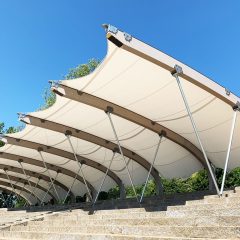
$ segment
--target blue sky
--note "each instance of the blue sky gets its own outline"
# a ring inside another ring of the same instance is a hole
[[[101,27],[101,23],[110,23],[180,60],[198,70],[224,86],[230,89],[238,95],[240,95],[240,52],[240,1],[234,0],[204,0],[198,1],[186,0],[182,1],[176,0],[124,0],[120,1],[114,0],[84,0],[0,0],[0,76],[1,98],[0,121],[5,122],[7,126],[18,125],[16,112],[29,112],[38,109],[43,102],[42,96],[45,89],[48,85],[48,80],[61,79],[69,69],[92,58],[102,59],[106,52],[106,43],[104,31]]]

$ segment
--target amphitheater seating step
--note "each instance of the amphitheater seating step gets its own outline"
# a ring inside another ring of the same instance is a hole
[[[146,200],[144,204],[139,205],[131,199],[120,202],[103,202],[97,205],[95,209],[90,208],[88,204],[73,205],[68,209],[63,209],[59,206],[50,207],[24,210],[16,211],[9,211],[5,209],[0,210],[0,239],[11,240],[9,239],[19,240],[28,239],[37,240],[49,239],[58,240],[95,240],[124,240],[141,239],[152,240],[177,239],[181,240],[202,239],[240,239],[240,187],[234,190],[226,191],[221,199],[215,195],[208,196],[198,195],[198,199],[192,194],[180,194],[178,201],[176,196],[167,196],[162,201],[158,198],[150,198]]]

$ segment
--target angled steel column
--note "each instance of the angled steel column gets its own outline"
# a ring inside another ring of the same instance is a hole
[[[20,182],[16,181],[14,184],[10,184],[12,185],[16,185]],[[16,193],[15,189],[14,187],[14,192],[16,196],[17,196],[17,191]],[[12,203],[11,207],[13,207],[13,200]],[[21,196],[20,195],[21,191],[18,195],[19,195],[20,198]],[[6,199],[8,200],[11,195]],[[17,197],[17,198],[19,201],[19,198]],[[15,205],[14,206],[15,208]]]
[[[51,189],[54,185],[54,183],[56,180],[59,173],[58,171],[55,177],[51,182],[49,187],[42,200],[41,201],[40,205],[42,205],[47,195]]]
[[[159,135],[160,138],[159,139],[156,149],[154,156],[153,161],[151,164],[151,166],[148,173],[144,186],[142,192],[140,200],[140,204],[142,202],[144,195],[146,187],[148,183],[149,178],[154,165],[155,161],[157,157],[158,152],[160,147],[160,145],[162,141],[163,136],[167,135],[166,134],[166,133],[162,131]]]
[[[233,117],[232,125],[231,127],[229,143],[227,152],[225,164],[223,176],[221,187],[220,194],[222,196],[224,189],[224,187],[226,176],[229,160],[233,138],[235,128],[237,117],[237,111],[239,111],[240,109],[240,103],[237,103],[236,106],[233,107],[234,112]]]
[[[22,169],[23,173],[24,174],[29,186],[31,187],[30,193],[31,191],[31,194],[29,195],[33,195],[36,199],[38,203],[38,199],[37,197],[34,193],[33,194],[31,190],[33,189],[32,188],[32,186],[29,180],[29,177],[28,177],[22,164],[23,160],[19,159],[18,162],[20,165]]]
[[[113,112],[113,108],[111,107],[107,107],[107,110],[105,112],[108,116],[113,132],[118,145],[119,151],[121,155],[123,161],[124,161],[126,169],[127,169],[127,171],[131,184],[133,190],[136,198],[138,202],[139,202],[135,187],[133,183],[132,177],[129,170],[127,163],[122,150],[119,139],[118,140],[118,136],[115,128],[111,117],[111,113]]]
[[[23,191],[27,183],[25,182],[23,185],[19,194],[20,197],[21,195],[21,194]],[[25,207],[27,203],[28,204],[27,200],[25,198],[21,198],[23,199],[25,203],[24,204]]]
[[[79,169],[76,175],[75,176],[75,177],[66,195],[64,199],[63,204],[64,204],[67,199],[68,196],[72,189],[74,185],[78,175],[79,175],[80,169]]]
[[[93,205],[94,206],[98,198],[104,183],[110,169],[114,158],[115,156],[115,151],[114,151],[108,167],[103,178],[100,186],[96,196],[94,200]]]
[[[35,195],[35,191],[41,179],[41,177],[38,177],[38,180],[33,189],[33,191],[31,191],[30,197],[33,195],[37,196]],[[38,199],[37,197],[37,201],[38,203]]]
[[[27,201],[28,200],[22,197],[22,199],[23,199],[25,203],[24,204],[24,208],[27,204],[28,205],[30,206],[31,204]],[[24,183],[24,185],[23,185],[19,194],[21,197],[21,193],[22,193],[24,189],[27,184],[28,183]],[[30,198],[31,194],[29,197],[29,202],[30,200]]]
[[[16,192],[11,180],[7,172],[8,169],[4,168],[4,172],[5,172],[8,179],[12,188],[12,189],[15,194],[18,201],[19,201],[19,198],[17,193]]]
[[[60,202],[60,198],[55,186],[53,182],[52,177],[48,168],[45,162],[44,158],[42,154],[42,150],[44,149],[39,148],[38,151],[41,158],[43,162],[44,166],[48,173],[49,179],[50,177],[51,184],[53,187],[57,197]]]
[[[70,130],[69,132],[68,130],[65,135],[66,135],[67,138],[73,154],[76,161],[78,165],[80,173],[81,173],[86,189],[91,200],[91,201],[93,200],[92,195],[89,188],[85,177],[82,169],[82,165],[79,161],[78,159],[72,143],[70,138],[71,134]]]
[[[175,65],[172,74],[172,76],[174,76],[178,84],[179,89],[181,93],[184,103],[190,119],[197,139],[200,146],[206,162],[208,169],[210,173],[218,195],[220,196],[220,193],[215,176],[212,170],[211,166],[204,148],[200,137],[198,131],[196,124],[193,117],[186,97],[179,77],[183,72],[181,67],[177,65]]]

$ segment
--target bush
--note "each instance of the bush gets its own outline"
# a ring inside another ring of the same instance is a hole
[[[193,174],[189,178],[185,179],[180,178],[168,179],[162,178],[162,182],[164,191],[164,193],[168,194],[175,193],[182,193],[198,191],[208,190],[209,181],[208,180],[208,175],[206,170],[201,170]],[[234,169],[226,175],[225,188],[233,188],[240,185],[240,167]],[[146,187],[144,197],[156,195],[156,185],[154,180],[150,180]],[[120,197],[119,187],[116,186],[108,191],[108,199],[116,199]],[[217,168],[215,172],[217,180],[219,186],[221,186],[222,178],[223,174],[223,170]],[[128,186],[126,189],[126,197],[135,197],[132,187]],[[136,191],[139,196],[141,195],[144,184],[139,186],[135,186]]]
[[[99,193],[98,200],[107,200],[108,198],[108,193],[104,191],[102,191]]]

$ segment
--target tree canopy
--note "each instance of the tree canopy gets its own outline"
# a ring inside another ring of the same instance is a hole
[[[23,126],[13,127],[5,128],[5,124],[2,122],[0,122],[0,133],[3,134],[8,134],[17,132],[21,130]],[[4,142],[0,141],[0,147],[4,146]]]
[[[87,63],[83,64],[79,64],[77,67],[73,68],[70,69],[68,73],[64,76],[64,79],[67,80],[79,78],[83,77],[91,73],[96,69],[100,62],[99,60],[92,58],[94,59],[90,59]],[[40,110],[42,110],[46,109],[50,107],[54,104],[56,100],[56,96],[55,93],[53,93],[49,87],[44,91],[43,97],[44,99],[44,103]]]

